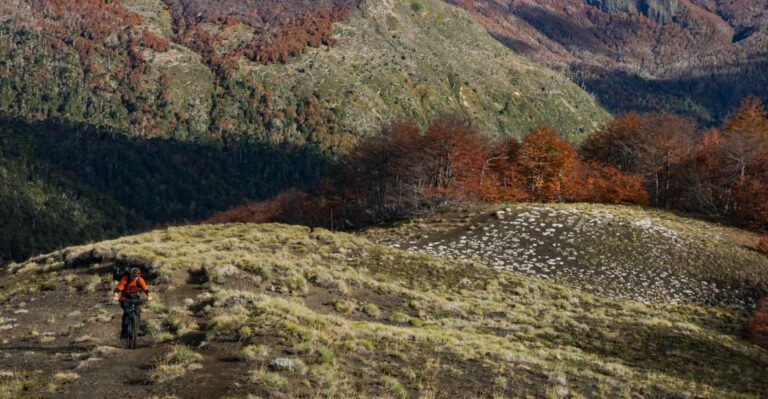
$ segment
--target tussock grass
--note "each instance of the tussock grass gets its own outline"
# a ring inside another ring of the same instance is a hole
[[[279,390],[288,387],[288,379],[278,373],[269,371],[264,368],[259,368],[250,372],[250,382],[263,387],[268,390],[277,389]]]
[[[248,345],[243,348],[240,353],[241,357],[245,360],[252,361],[259,361],[264,362],[268,357],[270,352],[269,348],[264,345]]]
[[[163,360],[156,364],[150,373],[149,379],[151,382],[160,384],[168,382],[183,376],[192,371],[202,368],[202,364],[196,363],[203,359],[201,355],[184,346],[176,345],[166,355]]]
[[[381,311],[378,306],[377,306],[373,303],[366,303],[362,308],[363,312],[367,315],[374,318],[379,318],[381,315]]]
[[[80,375],[76,373],[72,372],[59,372],[55,374],[54,373],[53,378],[54,380],[60,383],[71,383],[80,379]]]
[[[384,376],[381,378],[381,382],[386,392],[387,392],[397,398],[407,398],[408,392],[398,380],[390,376]]]

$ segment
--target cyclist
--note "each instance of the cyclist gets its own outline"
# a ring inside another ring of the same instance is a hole
[[[130,318],[129,309],[130,301],[135,301],[139,299],[139,293],[143,291],[147,297],[147,301],[152,301],[148,286],[145,281],[141,276],[141,272],[139,268],[132,268],[129,274],[122,277],[115,290],[113,296],[113,301],[119,301],[123,310],[121,334],[120,335],[121,339],[127,338],[128,332],[128,326]]]

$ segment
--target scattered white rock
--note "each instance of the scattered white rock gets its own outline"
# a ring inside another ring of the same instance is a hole
[[[287,371],[291,372],[295,371],[295,365],[293,361],[289,359],[285,358],[277,358],[271,362],[269,366],[274,370]]]

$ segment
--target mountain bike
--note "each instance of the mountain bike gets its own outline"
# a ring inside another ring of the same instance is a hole
[[[129,313],[128,324],[128,333],[126,338],[123,339],[126,341],[126,347],[129,349],[135,349],[140,327],[140,306],[145,302],[142,300],[137,298],[133,299],[125,300],[128,306],[127,311]]]

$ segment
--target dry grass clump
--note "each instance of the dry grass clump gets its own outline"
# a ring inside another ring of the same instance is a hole
[[[362,311],[367,315],[374,318],[379,318],[381,315],[381,311],[378,306],[373,303],[367,303],[362,307]]]
[[[396,312],[395,312],[390,315],[389,320],[398,323],[408,323],[411,319],[412,318],[403,312],[399,311],[398,311]]]
[[[0,399],[11,399],[39,397],[34,395],[35,392],[40,392],[42,397],[50,397],[53,392],[61,389],[61,382],[56,382],[50,377],[33,372],[11,371],[0,370]]]
[[[408,392],[402,384],[396,378],[389,376],[381,376],[381,382],[386,392],[397,398],[404,398],[408,396]]]
[[[198,328],[197,323],[190,318],[187,310],[182,307],[174,307],[169,309],[165,315],[164,322],[170,332],[178,336],[183,335]]]
[[[276,372],[269,371],[264,367],[250,371],[250,379],[251,383],[261,386],[270,391],[274,389],[285,389],[288,385],[288,379]]]
[[[336,299],[331,302],[333,309],[340,313],[347,315],[352,313],[358,308],[357,304],[354,300],[342,299]]]
[[[71,383],[76,381],[80,379],[80,375],[76,373],[72,372],[59,372],[55,374],[54,373],[53,379],[58,382],[61,383]]]
[[[314,284],[320,287],[332,290],[343,295],[348,295],[350,291],[348,284],[341,278],[328,271],[322,270],[313,270],[309,272],[309,281]]]
[[[178,378],[188,373],[188,372],[202,368],[202,364],[196,363],[202,360],[202,356],[185,346],[177,345],[168,353],[162,361],[155,365],[150,374],[149,380],[154,383],[164,383]]]
[[[243,347],[240,353],[240,357],[244,360],[253,361],[265,361],[269,357],[270,351],[268,347],[264,345],[250,345]]]

